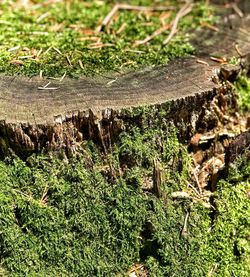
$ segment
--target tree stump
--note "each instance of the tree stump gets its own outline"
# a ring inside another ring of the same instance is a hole
[[[19,155],[25,156],[43,149],[65,149],[70,152],[80,142],[87,139],[92,139],[105,147],[116,139],[117,134],[126,128],[127,124],[135,119],[135,115],[141,107],[151,107],[156,117],[160,109],[164,109],[169,122],[173,122],[179,130],[182,139],[187,140],[194,134],[204,114],[204,110],[209,109],[211,103],[223,86],[219,79],[228,80],[240,72],[249,70],[250,58],[250,20],[248,15],[241,18],[235,14],[229,14],[223,17],[219,31],[195,32],[191,42],[197,47],[197,53],[195,57],[176,59],[167,65],[151,68],[144,68],[133,72],[129,72],[112,76],[74,79],[65,79],[61,82],[54,81],[46,88],[47,81],[36,77],[29,79],[24,77],[0,76],[0,155],[6,155],[10,148]],[[225,66],[218,62],[221,57],[229,61],[233,57],[237,57],[241,60],[239,66]],[[248,1],[242,1],[241,7],[245,14],[250,10]]]

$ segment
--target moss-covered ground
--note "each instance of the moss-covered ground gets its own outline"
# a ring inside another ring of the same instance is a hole
[[[106,71],[116,71],[120,72],[129,68],[135,68],[142,65],[154,65],[166,63],[173,58],[193,54],[195,50],[188,42],[188,31],[201,28],[203,23],[214,23],[213,9],[206,0],[195,1],[192,11],[180,20],[178,31],[169,44],[164,46],[163,42],[170,32],[170,25],[183,3],[176,1],[137,0],[129,1],[130,5],[143,5],[148,7],[159,6],[170,6],[175,8],[168,11],[145,12],[129,10],[120,10],[102,32],[98,30],[104,18],[111,10],[116,2],[112,1],[80,1],[76,0],[64,1],[0,1],[0,72],[6,74],[18,74],[31,76],[40,74],[46,77],[60,77],[66,74],[69,78],[89,74],[95,74]],[[141,44],[136,44],[137,41],[143,40],[154,32],[162,27],[166,30],[147,43]]]
[[[140,128],[134,120],[125,132],[121,133],[116,143],[106,156],[91,140],[82,145],[83,153],[70,159],[50,157],[50,155],[33,155],[24,162],[16,157],[10,157],[0,164],[0,273],[5,276],[125,276],[135,262],[145,265],[149,276],[178,276],[182,277],[199,276],[249,276],[249,257],[250,253],[249,236],[249,217],[250,163],[240,158],[226,179],[219,182],[217,190],[211,198],[209,192],[198,195],[188,184],[196,186],[189,173],[191,159],[186,147],[178,141],[175,129],[166,122],[164,112],[158,114],[154,122],[143,116],[147,109],[137,109],[143,121]],[[157,160],[162,173],[161,198],[156,197],[152,190],[154,160]]]

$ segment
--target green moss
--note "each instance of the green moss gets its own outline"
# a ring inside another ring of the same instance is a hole
[[[171,158],[156,151],[160,147],[152,144],[152,136],[157,137],[159,133],[140,132],[140,129],[132,128],[130,134],[121,134],[119,141],[107,159],[113,163],[103,161],[101,153],[96,146],[94,151],[91,143],[84,146],[89,155],[71,159],[70,163],[42,156],[36,156],[29,158],[28,163],[33,166],[28,166],[17,158],[0,164],[0,208],[1,228],[0,232],[1,248],[0,255],[3,267],[8,272],[22,276],[36,274],[40,276],[54,276],[59,273],[68,276],[112,276],[116,273],[124,272],[135,262],[145,255],[144,240],[148,240],[147,228],[148,224],[159,224],[157,220],[158,208],[164,217],[166,212],[169,218],[171,213],[165,209],[165,200],[157,200],[153,194],[145,194],[141,188],[146,178],[151,178],[153,170],[153,153],[168,162],[165,166],[171,171],[178,181]],[[175,234],[178,238],[178,228],[182,223],[183,211],[180,204],[175,216],[177,226],[174,218],[164,227]],[[169,137],[160,136],[166,148],[169,139],[177,139],[174,130],[169,129]],[[181,182],[168,189],[167,182],[162,188],[166,195],[174,189],[181,188]],[[93,170],[86,165],[90,156],[95,161]],[[129,168],[124,173],[124,177],[120,175],[120,168],[126,163]],[[177,142],[169,148],[168,152],[174,153],[179,145]],[[114,172],[110,177],[111,167]]]
[[[161,124],[143,121],[144,128],[140,128],[134,124],[125,132],[120,135],[112,149],[105,158],[98,147],[90,141],[83,146],[85,155],[79,155],[69,160],[61,160],[42,155],[34,155],[24,162],[17,158],[10,158],[0,164],[0,272],[13,276],[124,276],[133,263],[137,262],[145,264],[151,276],[169,276],[174,272],[176,276],[188,277],[207,276],[213,271],[214,276],[247,276],[249,249],[248,241],[249,209],[247,192],[249,188],[249,163],[243,160],[236,164],[228,179],[220,182],[215,197],[216,218],[210,216],[213,211],[204,207],[201,200],[197,201],[193,192],[187,189],[187,183],[190,179],[189,172],[190,159],[186,147],[179,143],[175,129],[164,123],[164,118],[159,117]],[[162,169],[162,198],[157,198],[149,188],[152,183],[154,158],[158,160]],[[175,199],[171,196],[173,192],[184,190],[190,194],[191,198]],[[189,214],[186,237],[181,234],[187,212]],[[140,116],[149,111],[142,108]],[[245,172],[244,179],[240,178],[240,172]]]
[[[250,247],[249,236],[250,224],[249,219],[250,213],[249,200],[250,178],[250,165],[249,161],[240,158],[233,168],[230,170],[228,179],[220,181],[218,185],[218,189],[215,196],[216,213],[213,225],[208,237],[207,245],[204,244],[207,256],[213,263],[210,270],[214,269],[214,276],[249,276],[250,268]]]
[[[38,75],[41,71],[45,77],[60,77],[66,72],[68,76],[75,77],[85,74],[93,74],[108,71],[122,71],[127,68],[135,68],[142,65],[155,65],[167,63],[171,58],[192,54],[195,49],[188,43],[187,29],[198,29],[202,21],[210,22],[214,20],[212,8],[206,5],[205,0],[196,2],[192,12],[181,21],[177,34],[168,46],[161,45],[168,34],[169,30],[156,37],[149,43],[138,46],[134,46],[135,41],[144,39],[162,26],[160,16],[164,12],[155,12],[149,16],[144,13],[129,11],[120,11],[118,16],[104,33],[95,30],[114,5],[114,1],[79,1],[75,0],[66,2],[61,1],[46,5],[38,1],[24,8],[13,1],[5,1],[0,4],[1,19],[0,24],[0,72],[5,74]],[[95,41],[87,38],[95,37],[108,46],[98,49],[91,49]],[[158,3],[159,1],[140,1],[129,1],[135,5],[152,5]],[[165,23],[172,22],[178,8],[166,19]],[[176,5],[176,1],[160,1],[163,5]],[[124,24],[126,24],[124,30],[117,34],[118,30]],[[16,64],[15,60],[21,61],[22,65]]]
[[[244,112],[249,112],[250,110],[250,81],[248,77],[246,76],[240,76],[236,82],[235,83],[235,87],[239,97],[239,103],[240,109]]]

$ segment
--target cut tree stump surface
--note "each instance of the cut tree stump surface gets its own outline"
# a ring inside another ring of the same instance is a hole
[[[73,121],[77,118],[78,126],[73,122],[74,127],[78,132],[83,133],[82,126],[79,126],[79,119],[91,116],[100,121],[105,117],[115,112],[116,114],[125,109],[144,105],[148,106],[188,99],[187,106],[191,102],[195,103],[197,97],[209,96],[213,97],[220,84],[214,81],[220,72],[221,64],[212,61],[209,57],[223,57],[228,59],[241,56],[244,68],[249,68],[250,58],[250,15],[245,14],[244,18],[240,19],[235,13],[225,17],[219,32],[209,30],[196,33],[192,41],[198,48],[196,57],[177,59],[165,66],[143,69],[118,75],[88,78],[72,79],[65,78],[62,82],[42,79],[38,77],[31,78],[7,76],[0,76],[0,151],[4,152],[3,148],[10,147],[16,144],[29,150],[36,150],[51,144],[54,139],[52,129],[59,124],[66,122]],[[197,62],[198,58],[210,65]],[[249,9],[249,4],[245,4],[245,8]],[[44,130],[50,127],[50,131]],[[39,137],[34,133],[40,133]],[[46,87],[49,81],[52,82]]]
[[[212,81],[212,79],[218,66],[206,66],[196,63],[195,59],[177,59],[169,65],[156,68],[127,74],[123,76],[118,76],[111,79],[104,78],[98,81],[91,79],[83,78],[78,80],[64,79],[63,82],[51,82],[48,88],[57,88],[56,90],[44,89],[38,89],[48,83],[48,81],[35,78],[30,79],[17,77],[0,77],[0,96],[1,100],[0,107],[0,120],[5,120],[6,123],[45,124],[51,124],[63,122],[66,116],[91,109],[94,113],[108,109],[117,110],[144,105],[150,105],[187,97],[200,93],[212,91],[219,86]]]

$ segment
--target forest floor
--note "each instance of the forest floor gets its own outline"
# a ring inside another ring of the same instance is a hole
[[[218,117],[216,126],[208,131],[198,132],[188,141],[179,140],[179,130],[168,122],[164,108],[156,113],[152,107],[140,107],[131,121],[107,150],[90,140],[84,141],[76,154],[68,158],[64,152],[37,153],[23,159],[13,153],[0,161],[0,276],[167,276],[187,277],[210,276],[250,276],[250,208],[249,204],[250,192],[249,133],[250,115],[250,79],[246,72],[231,83],[227,81],[224,85],[228,88],[222,101],[219,94],[212,105]],[[171,31],[171,24],[184,3],[176,7],[176,1],[130,1],[131,5],[154,7],[161,5],[175,7],[165,11],[145,11],[125,9],[119,10],[108,23],[102,23],[114,6],[114,2],[96,1],[3,1],[0,5],[0,65],[2,74],[39,75],[43,77],[78,77],[83,74],[99,74],[107,71],[126,70],[130,67],[163,64],[176,57],[193,54],[195,50],[187,40],[190,28],[215,28],[216,18],[213,7],[206,1],[196,1],[190,12],[180,20],[178,30],[170,42],[163,46]],[[240,154],[229,145],[238,139],[244,142]],[[228,92],[230,102],[225,100]]]

